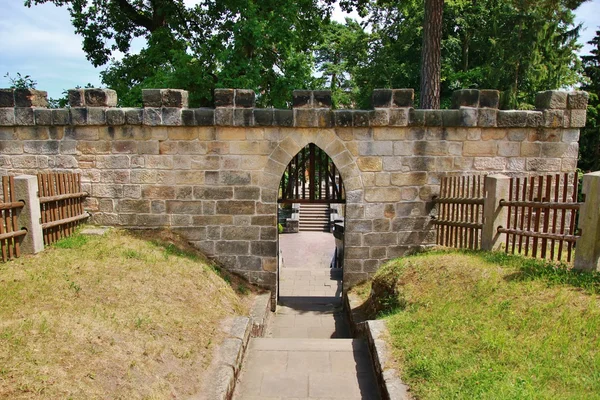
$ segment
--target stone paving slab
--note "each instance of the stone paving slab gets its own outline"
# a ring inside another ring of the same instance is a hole
[[[266,399],[350,399],[380,399],[366,341],[357,339],[281,339],[253,338],[250,343],[248,357],[242,370],[242,374],[237,386],[235,400]]]

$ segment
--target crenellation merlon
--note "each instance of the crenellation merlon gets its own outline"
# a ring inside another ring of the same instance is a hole
[[[339,127],[364,127],[407,126],[412,127],[547,128],[578,128],[585,127],[588,93],[580,91],[549,91],[539,92],[536,97],[536,111],[512,110],[499,110],[499,90],[462,89],[454,92],[452,98],[452,109],[432,110],[414,109],[414,89],[374,89],[372,97],[373,110],[340,109],[332,110],[331,90],[297,90],[293,92],[292,109],[256,108],[256,96],[254,90],[240,89],[214,89],[215,108],[188,108],[188,92],[180,89],[144,89],[142,93],[144,108],[117,108],[117,93],[109,89],[85,88],[68,90],[69,108],[47,110],[47,92],[29,89],[0,89],[0,126],[59,126],[63,125],[82,126],[111,126],[134,125],[157,126],[227,126],[250,127],[257,126],[334,128]]]

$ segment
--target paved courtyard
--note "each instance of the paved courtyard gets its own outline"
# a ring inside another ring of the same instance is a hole
[[[280,299],[277,311],[268,328],[266,338],[251,338],[234,397],[235,400],[316,399],[380,399],[366,342],[361,339],[352,339],[342,311],[341,295],[342,281],[342,271],[329,268],[336,244],[331,234],[319,232],[301,232],[297,234],[280,235],[280,244],[283,260],[280,270]]]

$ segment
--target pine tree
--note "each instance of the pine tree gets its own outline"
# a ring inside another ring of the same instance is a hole
[[[600,30],[598,30],[595,37],[588,43],[594,46],[589,55],[581,57],[584,68],[584,72],[589,81],[582,89],[587,91],[590,95],[587,112],[587,120],[586,127],[581,130],[579,160],[578,167],[585,171],[600,171],[600,64]]]

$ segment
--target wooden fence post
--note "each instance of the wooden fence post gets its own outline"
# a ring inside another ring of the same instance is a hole
[[[484,182],[485,192],[485,196],[483,214],[483,221],[481,250],[493,250],[498,249],[504,241],[505,236],[497,232],[498,227],[506,223],[507,217],[507,208],[499,206],[500,201],[509,199],[510,178],[502,174],[487,175]]]
[[[23,201],[25,205],[18,213],[17,218],[18,227],[28,230],[26,235],[25,235],[21,244],[21,251],[26,254],[34,254],[43,251],[44,247],[42,228],[40,222],[41,214],[38,193],[38,182],[36,176],[25,175],[15,176],[14,182],[15,198],[18,201]]]
[[[583,178],[583,185],[582,190],[585,195],[585,201],[580,210],[579,221],[578,225],[581,230],[581,237],[577,240],[575,253],[574,268],[580,270],[600,271],[600,171],[596,172],[585,174]]]

